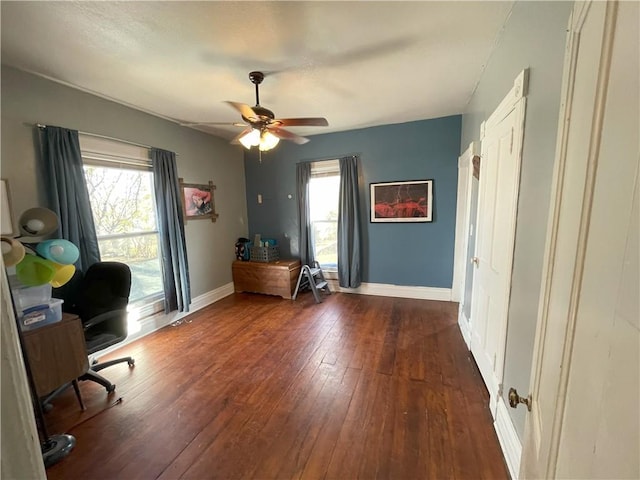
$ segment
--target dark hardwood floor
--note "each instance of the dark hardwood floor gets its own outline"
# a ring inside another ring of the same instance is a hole
[[[72,433],[78,441],[70,456],[46,471],[50,479],[226,479],[243,478],[276,479],[304,478],[311,479],[492,479],[509,478],[493,427],[485,388],[457,327],[457,304],[442,302],[333,293],[318,305],[307,292],[294,301],[253,294],[236,294],[191,315],[192,322],[166,328],[131,344],[104,359],[133,355],[137,364],[130,370],[125,363],[101,371],[118,386],[115,393],[108,396],[103,388],[91,382],[82,382],[80,387],[88,410],[81,412],[71,388],[54,401],[55,408],[45,416],[50,433]]]

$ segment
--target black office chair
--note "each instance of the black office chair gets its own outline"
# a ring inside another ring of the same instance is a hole
[[[123,341],[127,336],[127,308],[131,285],[131,273],[128,265],[118,262],[99,262],[90,266],[84,275],[79,271],[68,284],[54,291],[54,297],[64,299],[63,310],[69,313],[78,314],[83,324],[87,351],[89,355]],[[80,380],[90,380],[102,384],[109,394],[115,390],[115,385],[97,372],[113,365],[126,362],[130,367],[134,365],[135,361],[132,357],[123,357],[102,363],[94,362]]]

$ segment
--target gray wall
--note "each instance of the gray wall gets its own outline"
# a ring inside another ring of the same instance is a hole
[[[251,151],[246,156],[247,200],[251,234],[260,233],[264,237],[277,238],[283,255],[298,255],[298,222],[296,186],[296,162],[336,158],[352,154],[359,154],[360,200],[363,237],[363,282],[442,288],[451,288],[452,282],[457,185],[457,159],[459,152],[461,116],[457,115],[442,118],[311,136],[311,142],[301,145],[282,141],[274,151],[263,154],[262,164]],[[369,183],[382,182],[433,179],[434,208],[432,223],[370,223],[370,206]],[[263,194],[263,204],[257,204],[257,194]]]
[[[216,185],[215,202],[219,217],[216,223],[204,220],[189,220],[185,228],[193,297],[206,293],[231,281],[231,263],[234,259],[234,245],[238,237],[247,235],[246,211],[243,154],[240,147],[228,145],[228,141],[199,132],[81,91],[70,88],[27,73],[3,66],[1,81],[1,141],[1,176],[9,181],[14,216],[28,208],[44,204],[46,198],[39,190],[39,186],[34,137],[34,123],[41,123],[69,128],[135,142],[177,152],[178,173],[188,183],[207,183],[210,179]]]
[[[512,386],[525,396],[529,386],[543,258],[555,148],[567,23],[572,4],[568,2],[516,2],[501,38],[487,65],[480,82],[463,115],[461,149],[465,149],[472,140],[479,140],[480,123],[490,115],[513,85],[514,80],[520,71],[529,67],[529,89],[527,103],[517,224],[504,375],[504,396]],[[510,412],[518,433],[523,438],[526,409],[521,408]]]

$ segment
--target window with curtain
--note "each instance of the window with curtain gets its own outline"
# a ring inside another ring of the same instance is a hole
[[[311,240],[315,257],[323,269],[329,271],[336,271],[338,254],[337,239],[338,212],[339,208],[340,170],[338,159],[314,162],[311,163],[311,177],[309,183],[309,200],[311,231]]]
[[[153,177],[148,149],[101,138],[79,135],[86,182],[102,261],[118,261],[129,265],[132,275],[132,287],[130,297],[130,306],[139,312],[137,316],[142,317],[160,310],[164,296],[154,192]]]

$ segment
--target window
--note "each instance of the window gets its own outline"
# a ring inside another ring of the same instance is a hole
[[[329,160],[327,161],[315,162],[311,163],[311,176],[309,184],[309,198],[312,232],[311,239],[315,258],[320,264],[322,268],[331,271],[337,270],[337,227],[339,200],[340,177],[339,160]]]
[[[130,267],[132,274],[132,286],[129,303],[134,307],[143,307],[163,298],[163,290],[153,182],[153,177],[147,149],[109,140],[81,136],[80,140],[86,181],[102,260],[124,262]]]

